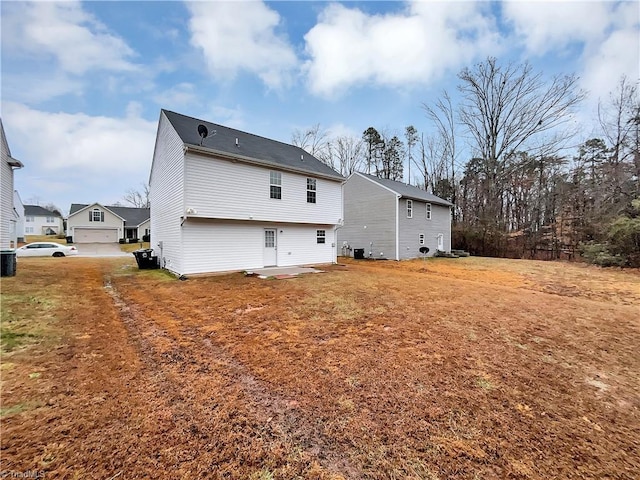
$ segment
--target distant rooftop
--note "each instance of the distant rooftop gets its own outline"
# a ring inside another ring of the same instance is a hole
[[[359,174],[376,182],[377,183],[390,189],[402,196],[406,198],[419,200],[427,202],[447,206],[454,206],[451,202],[431,194],[420,188],[397,181],[388,179],[380,178],[369,174],[359,173]]]
[[[24,205],[25,216],[51,216],[60,217],[61,215],[38,205]]]
[[[102,206],[105,208],[124,219],[125,221],[125,226],[137,226],[144,222],[150,218],[150,208],[142,208],[118,206]],[[71,215],[93,204],[72,204],[70,210],[69,215]]]

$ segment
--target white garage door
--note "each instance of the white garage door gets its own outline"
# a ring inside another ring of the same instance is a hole
[[[117,229],[92,229],[76,228],[74,231],[74,236],[73,241],[76,243],[115,243],[118,241],[117,234]]]

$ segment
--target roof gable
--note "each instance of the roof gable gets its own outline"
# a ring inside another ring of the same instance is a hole
[[[197,147],[203,151],[214,153],[219,152],[249,160],[254,160],[258,163],[266,163],[280,168],[296,170],[314,175],[319,175],[341,181],[345,179],[340,174],[301,148],[288,144],[231,128],[165,110],[161,110],[165,115],[185,145]],[[198,133],[199,124],[205,125],[209,132],[209,136],[203,140]]]
[[[391,190],[402,197],[406,198],[413,199],[445,206],[452,206],[453,204],[446,200],[429,193],[417,187],[393,180],[380,178],[372,175],[356,172],[356,174],[370,180],[387,189]]]
[[[104,206],[98,203],[91,204],[72,204],[70,210],[69,217],[76,214],[91,207],[97,206],[109,211],[115,215],[123,219],[125,223],[125,226],[137,226],[149,220],[150,216],[150,209],[148,208],[125,207],[121,206]]]

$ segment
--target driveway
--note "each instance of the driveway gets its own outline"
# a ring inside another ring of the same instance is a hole
[[[113,243],[76,243],[75,245],[79,252],[77,256],[82,257],[128,257],[133,254],[121,251],[119,244]]]

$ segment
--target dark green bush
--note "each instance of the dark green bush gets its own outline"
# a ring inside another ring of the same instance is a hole
[[[610,267],[615,266],[622,267],[627,265],[627,259],[625,255],[611,253],[609,244],[589,242],[590,243],[580,243],[579,248],[583,257],[587,262],[604,267]]]

